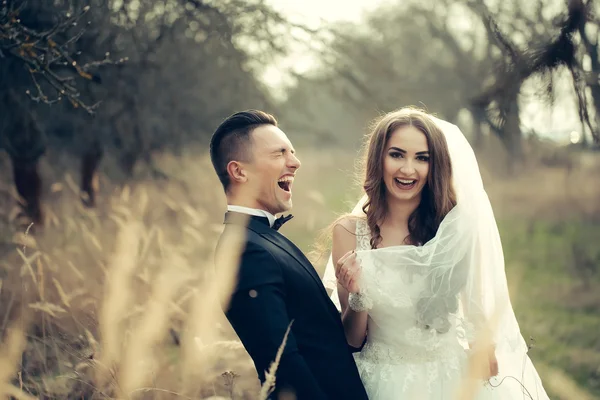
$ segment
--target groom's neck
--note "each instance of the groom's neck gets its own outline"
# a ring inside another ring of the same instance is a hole
[[[269,212],[269,210],[265,210],[263,206],[256,200],[252,196],[244,195],[237,195],[233,193],[229,193],[226,197],[227,197],[227,206],[236,206],[249,208],[253,209],[257,209]]]

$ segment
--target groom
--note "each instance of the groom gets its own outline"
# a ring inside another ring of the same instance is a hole
[[[229,116],[213,134],[210,145],[211,160],[226,193],[228,208],[225,218],[225,235],[230,227],[246,217],[246,243],[240,262],[237,284],[225,314],[253,360],[261,382],[265,381],[265,374],[274,360],[290,322],[291,328],[277,371],[274,398],[282,391],[293,392],[298,400],[368,399],[346,340],[338,311],[330,300],[316,271],[301,251],[276,229],[290,217],[276,219],[274,215],[290,210],[292,203],[292,189],[295,175],[301,164],[289,139],[278,127],[275,117],[261,111],[249,110]],[[217,247],[217,253],[230,251],[221,242]]]

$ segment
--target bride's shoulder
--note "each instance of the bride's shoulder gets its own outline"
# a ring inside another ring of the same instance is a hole
[[[356,233],[361,230],[366,223],[366,216],[360,216],[352,214],[348,214],[338,218],[333,224],[333,235],[336,236],[343,236],[341,237],[350,236],[355,237]]]
[[[353,214],[347,214],[338,218],[333,224],[334,228],[344,228],[347,230],[351,230],[353,233],[356,227],[362,223],[366,223],[366,217],[360,216]]]
[[[360,230],[361,218],[354,215],[344,215],[336,220],[333,224],[332,235],[332,256],[334,260],[340,258],[349,251],[357,248],[357,229]]]

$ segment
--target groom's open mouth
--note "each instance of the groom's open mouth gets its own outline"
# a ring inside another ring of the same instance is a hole
[[[282,177],[278,180],[278,186],[283,190],[288,193],[291,193],[292,185],[293,185],[294,177],[290,175]]]
[[[394,181],[397,187],[402,190],[409,190],[415,187],[417,180],[411,179],[404,179],[394,178]]]

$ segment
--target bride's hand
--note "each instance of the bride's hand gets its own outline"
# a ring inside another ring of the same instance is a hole
[[[493,377],[497,376],[499,373],[499,368],[497,359],[495,353],[495,346],[491,345],[486,348],[476,347],[475,343],[469,343],[469,346],[472,352],[470,357],[475,357],[474,372],[475,375],[484,381],[487,381]]]
[[[340,258],[336,264],[336,277],[339,284],[350,293],[358,293],[360,289],[358,284],[358,280],[360,276],[360,266],[356,258],[356,254],[353,249]]]
[[[491,346],[493,347],[489,350],[489,374],[490,374],[489,378],[491,378],[498,375],[499,371],[498,362],[495,353],[495,346]]]

